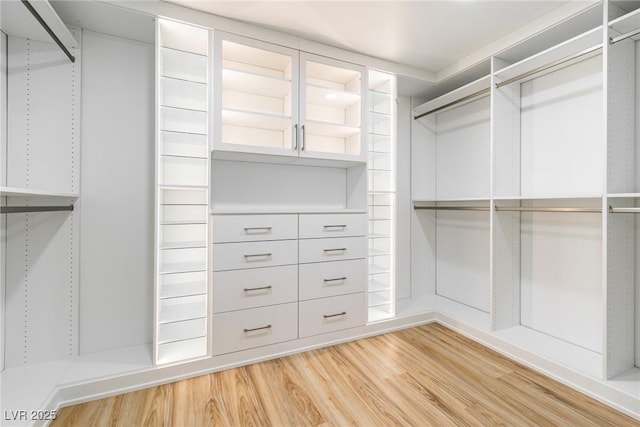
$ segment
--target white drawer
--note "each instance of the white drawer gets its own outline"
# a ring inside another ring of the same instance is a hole
[[[299,263],[307,263],[365,258],[367,253],[367,242],[365,237],[348,237],[346,238],[314,239],[305,239],[299,241]]]
[[[213,312],[218,313],[285,303],[297,301],[298,297],[298,265],[283,266],[218,272],[213,273]]]
[[[282,240],[280,241],[253,242],[233,243],[221,243],[213,245],[213,270],[218,271],[242,269],[260,267],[268,267],[282,265],[298,264],[298,240]]]
[[[288,215],[215,215],[213,218],[213,243],[273,240],[298,239],[298,216],[294,214]]]
[[[299,334],[300,338],[326,333],[338,330],[360,326],[365,324],[366,320],[366,301],[364,293],[346,295],[299,302]]]
[[[339,237],[362,236],[367,236],[367,214],[301,214],[299,220],[299,235],[300,239],[309,238]]]
[[[299,292],[300,300],[306,300],[360,292],[364,292],[366,288],[367,272],[367,263],[366,259],[357,259],[353,260],[319,263],[301,264],[299,271]]]
[[[213,317],[213,354],[218,355],[276,343],[295,339],[297,338],[298,310],[298,303],[289,303],[280,305],[216,314]]]

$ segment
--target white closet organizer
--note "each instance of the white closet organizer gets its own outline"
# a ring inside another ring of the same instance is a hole
[[[606,273],[606,320],[607,324],[605,377],[618,386],[635,388],[636,394],[640,377],[640,287],[638,279],[640,264],[640,220],[638,204],[640,200],[640,163],[638,159],[639,133],[637,129],[638,124],[639,98],[637,94],[639,63],[640,9],[626,11],[621,8],[629,5],[613,1],[609,6],[607,61],[607,145],[607,197],[604,207],[609,211],[605,219],[606,227],[607,268]]]
[[[209,30],[159,18],[157,25],[157,92],[158,96],[157,175],[157,227],[155,336],[154,359],[156,363],[163,364],[208,355],[208,265],[209,129]]]
[[[368,286],[368,321],[372,322],[395,317],[395,248],[396,177],[396,80],[394,75],[370,69],[368,78],[369,88],[367,95],[368,99],[369,125],[368,194],[369,227],[368,236],[369,273]]]
[[[302,162],[306,159],[313,159],[312,163],[322,162],[335,164],[366,161],[365,115],[364,90],[366,86],[366,75],[363,67],[217,31],[215,35],[214,116],[222,125],[214,131],[213,157],[219,159],[277,162]]]
[[[603,183],[603,90],[602,29],[598,28],[512,65],[507,65],[498,59],[494,59],[493,198],[495,205],[493,234],[493,329],[523,345],[535,345],[538,352],[596,378],[603,377],[604,308],[602,275],[603,255],[602,205]]]
[[[474,311],[476,317],[482,319],[482,327],[488,329],[490,306],[490,264],[488,248],[490,240],[489,196],[490,192],[490,104],[489,91],[490,77],[486,76],[450,93],[414,108],[416,132],[420,133],[421,139],[415,142],[413,164],[414,173],[413,198],[415,208],[427,225],[425,231],[435,256],[435,263],[431,278],[435,283],[435,294],[448,300],[444,310]]]

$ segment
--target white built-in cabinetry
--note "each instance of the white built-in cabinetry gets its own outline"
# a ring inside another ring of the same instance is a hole
[[[640,397],[638,304],[637,255],[638,146],[636,85],[638,65],[633,32],[640,32],[639,10],[626,13],[613,3],[606,3],[611,21],[539,52],[514,60],[518,47],[491,58],[491,74],[414,108],[413,151],[413,198],[420,234],[414,236],[425,266],[420,271],[432,286],[436,308],[444,315],[492,335],[511,351],[523,350],[561,366],[570,377],[576,373],[611,386],[610,395],[621,401]],[[625,33],[624,40],[615,39]]]
[[[221,125],[214,129],[213,157],[219,159],[243,160],[250,153],[255,161],[280,162],[302,161],[306,159],[333,162],[366,162],[366,75],[364,67],[218,31],[214,31],[214,120]]]

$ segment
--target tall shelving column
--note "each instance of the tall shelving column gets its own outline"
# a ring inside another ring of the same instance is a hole
[[[372,70],[369,70],[368,104],[369,124],[368,199],[369,225],[369,242],[368,257],[369,261],[368,280],[368,321],[372,322],[395,317],[395,241],[396,168],[396,139],[395,135],[396,113],[396,80],[394,75]]]
[[[208,352],[208,260],[209,130],[209,59],[209,30],[159,18],[157,25],[157,166],[156,261],[154,355],[155,364],[162,364],[206,356]]]

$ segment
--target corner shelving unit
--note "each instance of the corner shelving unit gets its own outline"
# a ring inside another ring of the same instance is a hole
[[[209,74],[209,30],[160,18],[157,24],[158,113],[157,160],[156,271],[154,360],[157,365],[203,357],[208,354],[208,254],[209,140]]]

